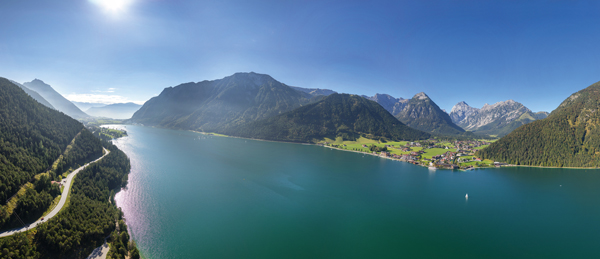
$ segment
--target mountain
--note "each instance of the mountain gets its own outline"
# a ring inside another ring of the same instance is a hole
[[[322,95],[327,96],[336,93],[335,91],[327,89],[311,88],[293,87],[294,86],[290,87],[301,92],[307,93],[313,96]]]
[[[12,83],[18,86],[23,90],[30,96],[40,103],[47,107],[52,108],[50,109],[55,109],[51,104],[38,93],[37,92],[30,89],[19,83],[12,80],[10,80]]]
[[[407,102],[406,107],[399,112],[395,117],[408,126],[413,128],[432,133],[446,135],[457,135],[462,134],[466,131],[454,124],[450,118],[450,116],[439,108],[425,93],[422,92],[417,94]]]
[[[210,132],[220,132],[226,128],[269,117],[288,111],[322,98],[318,96],[314,97],[309,94],[295,90],[288,86],[277,81],[268,75],[252,73],[239,73],[217,80],[194,83],[187,83],[172,87],[165,88],[160,95],[149,100],[132,116],[130,122],[147,125],[181,129],[189,129]]]
[[[81,123],[55,110],[40,104],[15,84],[4,78],[0,78],[0,110],[4,111],[0,113],[0,161],[0,204],[4,204],[7,199],[17,192],[20,186],[29,181],[35,175],[50,167],[76,135],[84,128]]]
[[[463,101],[453,106],[449,115],[452,120],[455,124],[458,124],[467,118],[469,118],[473,116],[479,112],[479,109],[470,106],[465,102]]]
[[[573,94],[563,102],[546,119],[538,120],[522,126],[492,144],[477,154],[483,158],[506,162],[519,165],[573,167],[600,167],[600,81],[582,90]]]
[[[343,137],[344,140],[354,140],[362,136],[372,139],[397,140],[413,140],[430,138],[430,134],[410,128],[403,124],[375,102],[356,95],[342,94],[332,94],[319,102],[307,105],[285,113],[232,128],[224,133],[241,137],[294,142],[314,142],[328,138]]]
[[[380,104],[380,105],[394,116],[401,112],[406,106],[409,100],[407,99],[399,98],[395,98],[387,94],[380,94],[378,93],[372,97],[364,96],[363,97],[376,102]]]
[[[492,105],[485,104],[481,109],[470,107],[466,102],[460,102],[453,107],[450,114],[452,121],[464,129],[482,134],[504,136],[520,126],[548,116],[546,112],[542,112],[534,113],[522,104],[513,100],[508,100],[503,102],[499,102]]]
[[[100,107],[92,107],[87,110],[86,113],[92,116],[100,117],[104,117],[116,119],[127,119],[131,118],[134,113],[143,106],[133,103],[118,103],[116,104],[112,104]]]
[[[52,88],[51,86],[38,79],[32,80],[34,81],[24,83],[23,85],[28,88],[35,91],[41,95],[45,99],[56,109],[76,119],[88,118],[89,116],[83,112],[72,103],[66,99]]]
[[[98,103],[80,102],[72,101],[72,103],[80,109],[80,110],[85,111],[93,107],[102,107],[107,105],[109,104],[103,103]]]
[[[546,119],[544,118],[548,117],[549,113],[544,111],[540,111],[540,112],[535,113],[533,117],[537,120]]]

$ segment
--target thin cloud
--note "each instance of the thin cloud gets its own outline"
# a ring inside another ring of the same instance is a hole
[[[104,91],[102,90],[93,90],[90,92],[101,93],[112,93],[116,91],[118,89],[116,88],[108,88],[108,89]]]
[[[110,104],[119,103],[126,103],[131,102],[142,105],[145,101],[137,101],[131,100],[126,97],[118,95],[95,94],[69,94],[65,96],[68,100],[77,102],[98,103]]]

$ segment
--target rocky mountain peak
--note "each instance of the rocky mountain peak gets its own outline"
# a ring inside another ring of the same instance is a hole
[[[462,101],[452,107],[450,114],[449,113],[450,117],[454,123],[458,124],[462,122],[468,118],[475,116],[479,111],[479,109],[469,106],[466,102]]]
[[[424,92],[421,92],[417,94],[413,97],[413,99],[417,99],[421,100],[430,99]]]
[[[451,113],[464,111],[472,109],[477,109],[468,105],[466,102],[462,101],[452,107],[451,112]]]

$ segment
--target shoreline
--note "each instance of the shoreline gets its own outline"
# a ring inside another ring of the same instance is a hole
[[[297,144],[306,145],[319,146],[337,150],[356,153],[369,155],[394,161],[407,163],[422,167],[428,168],[429,166],[418,165],[405,161],[397,159],[390,157],[384,157],[379,155],[375,155],[371,153],[352,150],[337,148],[325,145],[320,145],[313,143],[307,143],[291,142],[281,141],[269,140],[249,138],[242,137],[232,136],[221,134],[215,135],[215,133],[200,132],[193,130],[187,130],[196,133],[220,137],[233,138],[251,140],[270,142],[290,144]],[[461,169],[455,169],[437,168],[436,166],[436,170],[449,170],[468,171]],[[483,167],[473,168],[474,169],[481,169],[496,168],[494,167],[489,167],[481,168]]]
[[[470,169],[455,169],[437,168],[435,169],[448,170],[454,170],[465,171],[477,169],[492,169],[506,167],[521,167],[542,168],[565,169],[583,169],[587,170],[592,169],[600,169],[595,167],[556,167],[538,166],[518,165],[514,165],[511,164],[507,165],[498,167],[494,166],[486,167],[474,167]],[[214,133],[202,132],[194,130],[184,130],[205,135],[210,135],[220,137],[236,138],[241,139],[261,141],[291,144],[312,145],[319,145],[314,143],[289,142],[285,141],[267,140],[261,139],[232,136],[222,134]],[[366,154],[395,161],[404,162],[408,163],[408,161],[404,161],[388,157],[384,157],[370,153],[363,152],[332,147],[324,145],[322,146],[342,151],[346,151],[353,152],[361,154]],[[122,125],[135,125],[133,124],[119,124]],[[146,126],[149,127],[154,127],[152,126]],[[427,166],[421,166],[424,167],[429,167]],[[141,124],[137,126],[142,126]],[[163,129],[168,129],[167,127]]]

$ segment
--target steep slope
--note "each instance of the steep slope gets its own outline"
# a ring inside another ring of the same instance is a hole
[[[4,204],[18,189],[21,185],[30,180],[32,176],[45,170],[59,157],[62,152],[75,136],[83,129],[83,125],[75,120],[57,111],[40,104],[24,92],[21,88],[4,78],[0,78],[0,126],[0,175],[0,204]]]
[[[279,115],[236,127],[226,132],[226,134],[244,137],[272,140],[296,142],[314,142],[327,138],[335,139],[337,137],[342,137],[346,140],[353,140],[363,136],[373,139],[398,140],[412,140],[429,138],[430,134],[407,127],[390,114],[377,103],[356,95],[342,94],[332,94],[323,100]]]
[[[462,101],[452,107],[451,111],[449,115],[453,122],[458,125],[460,126],[460,123],[466,119],[472,117],[477,114],[478,114],[479,110],[479,109],[469,106],[466,102]]]
[[[454,106],[451,111],[450,116],[457,125],[467,130],[482,134],[504,136],[520,126],[545,117],[546,112],[542,112],[534,113],[522,104],[509,99],[508,101],[500,102],[490,105],[486,104],[480,109],[468,106],[465,102],[461,102]]]
[[[229,127],[273,116],[299,107],[310,102],[312,98],[319,98],[293,89],[286,85],[277,81],[268,75],[252,73],[239,73],[217,80],[182,84],[178,86],[164,89],[160,95],[149,100],[134,114],[130,122],[156,126],[183,129],[190,129],[211,132],[219,132]]]
[[[521,165],[571,167],[600,167],[600,81],[570,96],[555,110],[545,119],[535,121],[520,127],[478,153],[480,157]]]
[[[12,83],[18,86],[23,90],[30,96],[40,103],[47,107],[52,108],[50,109],[55,109],[51,104],[38,93],[37,92],[30,89],[19,83],[12,80],[10,80]]]
[[[86,113],[92,116],[112,118],[115,119],[127,119],[131,118],[134,113],[143,106],[133,103],[118,103],[116,104],[112,104],[100,107],[92,107],[87,110]]]
[[[465,132],[463,129],[453,123],[448,114],[441,110],[425,93],[422,92],[417,94],[407,102],[406,107],[399,113],[395,117],[408,126],[413,128],[432,133],[446,135],[458,135]]]
[[[371,97],[365,96],[363,96],[363,97],[376,102],[380,104],[380,105],[394,116],[401,112],[406,106],[409,100],[401,98],[395,98],[387,94],[380,94],[378,93]]]
[[[65,98],[57,92],[49,85],[38,79],[32,80],[34,81],[24,83],[23,85],[28,88],[35,91],[41,95],[45,99],[56,109],[76,119],[88,118],[89,116],[83,112],[72,103]]]
[[[335,91],[327,89],[311,88],[294,87],[292,86],[293,89],[296,90],[306,93],[307,93],[313,96],[322,95],[327,96],[336,93]]]

